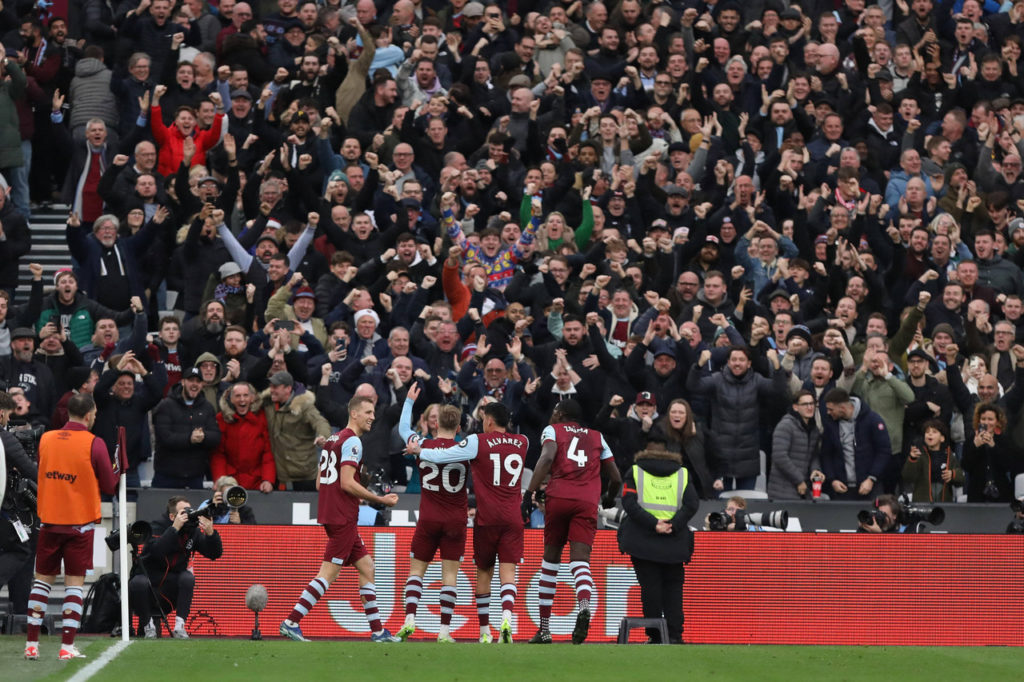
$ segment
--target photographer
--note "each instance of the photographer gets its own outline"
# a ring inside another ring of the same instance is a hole
[[[877,497],[875,501],[875,509],[870,512],[863,512],[858,515],[859,523],[858,532],[877,533],[906,533],[908,528],[900,523],[902,507],[896,495],[884,494]],[[870,523],[865,523],[864,514],[870,514]]]
[[[150,616],[155,607],[166,613],[173,610],[176,616],[172,636],[177,639],[187,639],[186,622],[190,611],[195,585],[194,574],[188,569],[193,553],[198,552],[212,561],[217,559],[224,553],[221,539],[209,517],[197,515],[186,498],[174,495],[168,501],[167,507],[169,526],[163,521],[154,522],[154,534],[159,533],[163,525],[166,529],[146,544],[137,567],[141,567],[141,572],[132,577],[129,584],[130,599],[146,638],[151,639],[157,637],[157,629]]]
[[[215,524],[242,524],[253,525],[257,523],[252,509],[246,505],[235,508],[230,506],[226,503],[225,496],[228,490],[239,485],[236,479],[231,476],[221,476],[215,482],[213,495],[211,499],[204,501],[198,509],[205,509],[210,507],[213,514],[212,518]]]
[[[689,482],[689,471],[682,466],[682,457],[677,453],[668,452],[658,443],[636,454],[635,465],[626,471],[622,500],[626,515],[617,531],[620,551],[629,555],[640,587],[644,618],[665,617],[670,643],[682,643],[683,620],[682,599],[685,565],[690,560],[693,549],[693,535],[687,524],[699,508],[699,497],[695,486]],[[648,630],[649,637],[656,642],[657,630]]]
[[[9,583],[9,593],[13,609],[16,613],[26,611],[31,579],[32,561],[35,553],[36,505],[19,490],[29,489],[34,490],[38,474],[36,465],[27,454],[16,437],[6,430],[11,413],[17,405],[7,393],[0,392],[0,469],[0,498],[2,502],[0,509],[0,588]],[[23,572],[25,580],[20,579]]]
[[[746,500],[740,495],[729,497],[722,512],[705,515],[703,530],[726,531],[744,531],[749,529],[743,519],[746,509]],[[737,512],[739,517],[737,522]],[[725,522],[723,526],[721,521]]]

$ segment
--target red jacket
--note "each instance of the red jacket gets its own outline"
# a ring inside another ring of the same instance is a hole
[[[164,126],[160,105],[153,105],[150,111],[150,119],[153,136],[159,150],[158,165],[158,172],[165,177],[172,176],[178,169],[183,159],[183,149],[184,137],[176,125]],[[211,128],[207,130],[196,130],[193,134],[196,150],[190,165],[205,165],[205,152],[217,144],[220,140],[225,118],[225,114],[218,114],[215,118]]]
[[[276,482],[276,467],[271,447],[266,418],[258,404],[253,406],[256,411],[251,411],[243,416],[238,416],[227,402],[225,392],[220,401],[222,410],[217,416],[218,426],[222,435],[220,443],[212,453],[210,463],[212,476],[215,482],[220,476],[229,475],[235,477],[240,485],[247,489],[258,489],[262,481]]]

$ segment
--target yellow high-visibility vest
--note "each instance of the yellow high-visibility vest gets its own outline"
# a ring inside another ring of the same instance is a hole
[[[638,501],[641,507],[657,518],[666,520],[671,519],[682,505],[683,494],[688,483],[688,470],[682,466],[676,474],[662,477],[656,476],[646,472],[637,465],[633,465],[633,471],[634,479],[637,485]]]

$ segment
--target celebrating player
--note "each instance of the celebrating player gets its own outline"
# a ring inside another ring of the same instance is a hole
[[[480,408],[483,431],[480,435],[472,435],[455,446],[444,448],[421,448],[416,443],[409,446],[409,453],[419,453],[420,462],[448,465],[470,460],[477,503],[477,512],[473,537],[474,559],[477,566],[476,602],[480,627],[480,643],[489,643],[493,641],[489,623],[490,589],[496,556],[499,563],[499,575],[501,582],[502,620],[499,632],[501,643],[512,643],[511,619],[517,593],[516,582],[516,567],[523,555],[523,524],[520,518],[519,509],[522,495],[520,482],[529,443],[525,436],[507,432],[510,414],[503,403],[491,403]]]
[[[374,404],[368,397],[356,396],[350,400],[347,428],[329,437],[321,451],[317,484],[318,494],[318,520],[324,527],[328,540],[320,572],[308,585],[288,617],[279,628],[280,634],[296,641],[310,641],[302,636],[299,622],[313,607],[337,577],[343,564],[353,565],[359,573],[360,594],[367,620],[372,631],[371,639],[375,642],[394,642],[401,641],[382,626],[377,605],[374,581],[374,562],[358,533],[359,500],[393,507],[399,499],[395,493],[381,497],[366,489],[360,482],[358,475],[363,452],[360,436],[370,431],[374,421]]]
[[[621,478],[605,439],[599,432],[579,425],[583,412],[576,400],[566,399],[557,404],[552,415],[552,423],[541,432],[542,452],[523,502],[524,514],[536,501],[535,493],[550,472],[551,477],[546,493],[543,561],[539,592],[540,628],[529,643],[552,643],[549,625],[562,551],[567,539],[570,546],[570,569],[573,575],[579,611],[571,638],[574,644],[581,644],[588,634],[590,619],[590,599],[593,587],[589,561],[595,534],[599,499],[605,508],[612,506],[621,486]],[[602,500],[601,473],[607,477],[608,484]]]
[[[455,643],[450,633],[450,625],[457,599],[457,580],[460,563],[464,552],[468,509],[468,497],[466,489],[467,466],[457,462],[442,466],[421,460],[419,464],[421,486],[420,511],[411,545],[410,572],[405,589],[406,621],[397,636],[405,642],[415,631],[415,617],[423,588],[423,577],[438,548],[442,559],[442,587],[440,595],[441,624],[437,639],[438,643]],[[439,416],[438,438],[424,440],[425,447],[446,447],[456,444],[454,438],[459,428],[461,415],[459,409],[450,405],[440,407]],[[400,419],[399,432],[406,443],[416,438],[411,426],[413,406],[420,393],[419,383],[413,383],[408,391]]]

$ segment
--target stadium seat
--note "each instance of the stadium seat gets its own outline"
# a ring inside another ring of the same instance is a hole
[[[740,496],[747,500],[768,500],[769,498],[766,492],[758,490],[733,490],[729,491],[724,491],[720,492],[718,498],[726,500],[734,496]]]
[[[619,644],[628,644],[630,630],[638,628],[658,628],[661,640],[659,644],[669,644],[669,639],[666,622],[664,618],[647,618],[625,617],[620,620],[617,642]]]
[[[767,477],[766,473],[767,469],[767,456],[764,450],[759,450],[760,468],[760,472],[755,483],[755,489],[761,491],[767,491]]]

